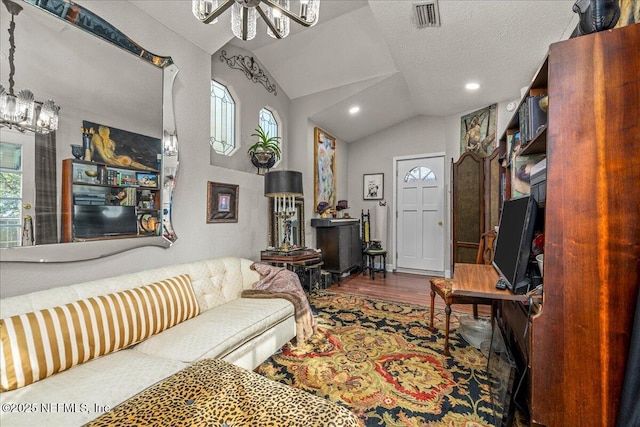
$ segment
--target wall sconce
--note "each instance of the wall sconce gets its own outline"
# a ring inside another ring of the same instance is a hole
[[[296,212],[295,197],[303,197],[302,173],[294,171],[273,171],[265,173],[265,188],[264,193],[265,197],[274,198],[274,214],[280,226],[281,220],[285,230],[282,242],[278,235],[277,242],[282,244],[276,249],[286,251],[291,249],[290,241],[291,225],[291,218]]]

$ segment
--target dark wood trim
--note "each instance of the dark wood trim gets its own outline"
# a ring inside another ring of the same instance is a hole
[[[73,226],[72,222],[73,202],[72,198],[73,194],[72,188],[73,186],[73,159],[63,159],[62,180],[62,190],[61,211],[62,233],[62,242],[73,242]]]

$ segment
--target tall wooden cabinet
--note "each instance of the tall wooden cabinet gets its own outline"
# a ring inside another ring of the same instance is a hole
[[[546,84],[549,96],[548,125],[544,135],[524,150],[547,152],[546,204],[544,208],[545,246],[543,304],[530,319],[528,334],[524,336],[528,310],[520,306],[505,303],[503,316],[527,372],[524,391],[533,424],[549,426],[615,426],[640,280],[640,142],[640,23],[621,28],[583,36],[551,45],[547,59],[529,88]],[[517,124],[517,115],[510,125]]]

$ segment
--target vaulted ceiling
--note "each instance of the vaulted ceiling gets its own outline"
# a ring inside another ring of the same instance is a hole
[[[280,41],[267,36],[265,24],[258,19],[258,34],[254,40],[246,42],[237,39],[231,34],[228,11],[214,24],[204,25],[191,15],[191,2],[183,0],[129,0],[136,6],[204,50],[212,54],[229,42],[252,52],[290,99],[295,99],[342,87],[351,95],[337,99],[335,104],[310,118],[345,142],[353,142],[387,127],[419,115],[445,116],[470,111],[497,102],[519,98],[521,87],[527,86],[551,44],[569,37],[577,23],[577,16],[572,10],[574,0],[439,0],[440,27],[416,28],[412,0],[322,0],[319,24],[307,29],[292,23],[290,36]],[[468,81],[477,81],[482,87],[471,93],[464,88]],[[353,105],[360,105],[360,112],[352,117],[347,111]]]

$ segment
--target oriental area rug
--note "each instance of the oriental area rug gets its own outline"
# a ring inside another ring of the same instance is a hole
[[[450,343],[451,358],[443,356],[444,336],[444,310],[436,310],[435,332],[429,330],[429,307],[384,301],[355,295],[316,290],[308,299],[318,323],[318,332],[304,344],[296,347],[288,343],[281,353],[274,355],[255,370],[268,378],[306,391],[343,405],[357,415],[363,426],[408,426],[451,427],[456,426],[475,427],[500,425],[500,420],[494,420],[487,375],[487,359],[479,350],[468,344],[456,333],[458,317],[452,312]]]

